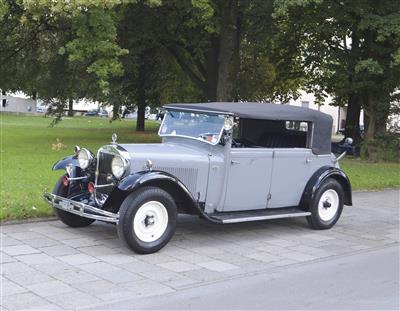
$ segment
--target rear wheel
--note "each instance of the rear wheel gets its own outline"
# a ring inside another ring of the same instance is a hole
[[[65,224],[71,227],[84,227],[88,226],[94,222],[95,220],[79,216],[56,208],[53,208],[55,215]],[[67,197],[68,192],[68,188],[64,186],[62,181],[63,175],[58,181],[55,186],[52,193],[56,195],[58,195],[62,197]]]
[[[343,204],[344,192],[342,187],[340,183],[334,179],[327,179],[320,188],[316,192],[314,200],[311,204],[310,208],[311,216],[307,216],[307,220],[312,229],[328,229],[332,227],[339,219],[343,209]]]
[[[119,211],[118,233],[121,239],[133,250],[138,253],[144,254],[153,253],[157,251],[166,245],[172,237],[175,231],[177,219],[177,208],[174,199],[165,191],[159,188],[153,187],[145,187],[129,195],[124,201]]]

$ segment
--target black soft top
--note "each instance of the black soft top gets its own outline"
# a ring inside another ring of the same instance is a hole
[[[293,121],[299,121],[312,122],[313,126],[312,149],[315,154],[329,154],[331,151],[331,142],[332,124],[333,120],[331,116],[316,110],[284,104],[258,103],[251,103],[247,102],[243,103],[231,102],[212,102],[208,103],[169,104],[164,106],[167,109],[186,110],[210,113],[218,113],[230,115],[246,119],[276,120]]]

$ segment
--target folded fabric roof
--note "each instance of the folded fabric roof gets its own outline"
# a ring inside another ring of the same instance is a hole
[[[185,104],[181,103],[171,104],[165,105],[164,108],[169,109],[195,111],[209,113],[218,113],[225,114],[247,119],[277,120],[292,121],[304,121],[313,123],[313,132],[311,145],[312,149],[315,154],[329,154],[331,151],[331,137],[333,120],[331,116],[321,112],[307,108],[294,106],[286,104],[258,103],[250,102],[212,102],[208,103],[189,103]]]

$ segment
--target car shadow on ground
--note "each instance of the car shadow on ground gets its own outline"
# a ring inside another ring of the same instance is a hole
[[[279,219],[273,220],[231,224],[215,224],[203,219],[196,215],[179,215],[176,231],[172,239],[160,252],[162,253],[169,249],[192,246],[196,248],[200,247],[215,248],[223,247],[227,244],[235,244],[244,246],[257,245],[258,242],[265,243],[266,238],[276,239],[283,238],[290,239],[301,234],[308,234],[313,231],[308,227],[305,217],[286,219]],[[134,253],[119,239],[117,231],[116,225],[97,221],[88,227],[80,228],[69,228],[57,220],[53,225],[58,228],[67,231],[72,235],[74,239],[85,239],[98,241],[100,245],[105,245],[109,248],[119,252],[127,254]],[[71,240],[70,246],[79,248],[79,242],[76,246]],[[108,253],[106,249],[104,254]]]

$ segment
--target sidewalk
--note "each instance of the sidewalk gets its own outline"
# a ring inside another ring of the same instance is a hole
[[[361,251],[390,245],[399,241],[399,190],[390,190],[379,192],[354,192],[354,207],[345,207],[342,217],[333,229],[325,231],[314,231],[309,229],[304,219],[289,219],[252,223],[225,225],[214,225],[191,215],[180,217],[177,231],[172,241],[158,253],[149,255],[136,255],[120,243],[114,226],[97,222],[87,228],[71,229],[57,221],[1,226],[1,310],[32,309],[74,309],[100,306],[105,303],[118,302],[135,298],[167,294],[217,281],[230,279],[267,271],[303,262],[316,261],[333,256],[354,254]]]

